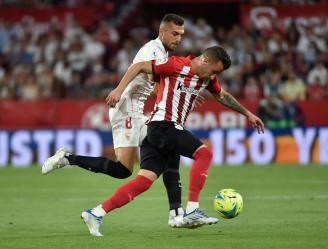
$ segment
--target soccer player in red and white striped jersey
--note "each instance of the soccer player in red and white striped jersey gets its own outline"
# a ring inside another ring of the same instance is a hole
[[[221,88],[217,75],[230,66],[230,57],[222,47],[215,46],[206,49],[200,56],[194,58],[190,57],[171,57],[161,60],[141,62],[132,65],[124,76],[116,89],[109,94],[106,100],[110,106],[114,106],[120,99],[121,94],[127,86],[140,72],[151,73],[159,76],[160,80],[155,108],[148,121],[147,137],[143,141],[141,148],[141,168],[137,176],[131,181],[123,185],[102,204],[95,208],[100,216],[95,218],[95,229],[99,229],[100,223],[97,219],[101,220],[102,216],[114,209],[124,205],[149,188],[168,166],[167,161],[170,154],[179,154],[194,159],[193,165],[190,172],[188,199],[184,220],[185,224],[194,225],[212,224],[217,222],[203,212],[199,207],[199,196],[207,178],[207,174],[212,158],[212,153],[210,149],[188,131],[182,127],[194,103],[195,99],[201,90],[205,89],[209,90],[218,102],[245,115],[259,133],[264,133],[264,126],[262,121],[239,103],[235,98]]]

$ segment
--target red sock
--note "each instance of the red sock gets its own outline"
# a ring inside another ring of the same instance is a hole
[[[126,204],[134,199],[134,198],[148,189],[149,189],[153,182],[147,178],[141,175],[137,175],[134,179],[118,188],[115,193],[110,196],[102,205],[102,207],[106,213],[116,208],[118,208]]]
[[[189,190],[188,201],[198,202],[200,193],[205,183],[207,177],[208,169],[210,165],[213,156],[211,150],[207,147],[203,147],[199,149],[198,149],[194,155],[194,160],[195,160],[192,166],[189,177]]]

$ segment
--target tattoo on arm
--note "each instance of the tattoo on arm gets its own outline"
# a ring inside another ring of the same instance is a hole
[[[248,110],[235,99],[232,95],[225,91],[221,93],[223,94],[216,94],[215,97],[218,102],[225,106],[242,114],[246,116],[248,112]]]

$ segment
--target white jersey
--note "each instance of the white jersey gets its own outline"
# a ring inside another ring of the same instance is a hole
[[[148,74],[141,73],[130,83],[124,91],[119,102],[117,103],[115,108],[110,108],[110,118],[112,122],[119,119],[123,119],[126,117],[143,117],[144,104],[149,95],[151,94],[154,88],[153,84],[148,79]],[[138,51],[134,59],[132,64],[144,61],[156,60],[160,59],[164,59],[168,57],[168,53],[165,49],[160,39],[158,38],[147,43]]]

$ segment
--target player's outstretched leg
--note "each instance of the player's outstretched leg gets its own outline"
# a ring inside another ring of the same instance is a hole
[[[47,159],[42,166],[42,174],[47,174],[53,171],[53,170],[61,168],[70,164],[69,163],[68,159],[64,156],[66,156],[67,152],[65,149],[61,148],[52,156]]]
[[[119,208],[125,205],[131,201],[136,197],[150,188],[154,180],[156,179],[155,173],[153,173],[155,177],[150,179],[142,175],[138,175],[133,179],[131,181],[124,184],[120,187],[105,201],[100,205],[92,209],[87,210],[82,213],[82,218],[88,228],[91,235],[96,236],[102,236],[99,230],[101,223],[103,217],[108,213],[117,208]]]
[[[115,178],[124,179],[132,175],[132,171],[127,167],[120,162],[121,161],[116,161],[110,160],[104,157],[96,157],[86,156],[74,155],[70,153],[64,149],[60,149],[51,157],[46,160],[42,167],[42,173],[47,174],[56,169],[58,169],[68,165],[75,165],[81,168],[97,173],[102,173],[111,176]]]
[[[97,173],[102,173],[111,176],[115,178],[124,179],[132,175],[132,171],[131,171],[123,164],[119,161],[115,161],[108,159],[104,157],[99,157],[83,156],[77,155],[69,154],[66,156],[70,164],[71,165],[75,165],[86,170],[91,171]]]

